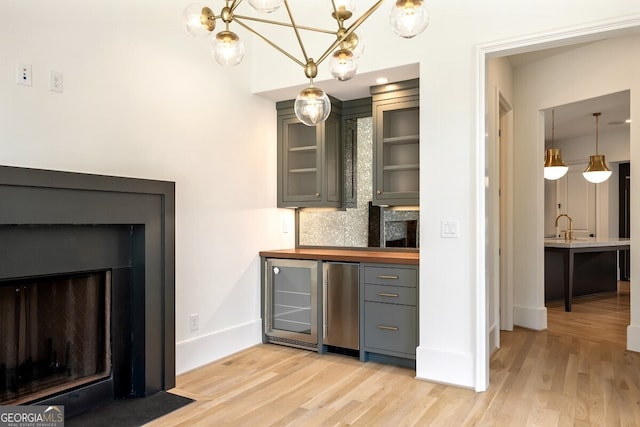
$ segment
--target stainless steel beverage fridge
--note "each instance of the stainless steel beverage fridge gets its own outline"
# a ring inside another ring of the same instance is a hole
[[[265,260],[265,269],[264,328],[266,341],[276,343],[309,349],[318,350],[318,266],[319,262],[315,260],[269,259]]]

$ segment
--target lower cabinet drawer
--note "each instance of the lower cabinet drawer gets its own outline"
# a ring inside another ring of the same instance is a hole
[[[416,305],[417,297],[417,292],[416,288],[395,286],[389,286],[369,284],[365,284],[365,301],[388,303],[393,304]]]
[[[366,350],[399,356],[406,355],[415,355],[417,340],[417,325],[416,306],[411,306],[399,305],[371,302],[365,302],[364,309],[364,345]]]
[[[373,284],[417,287],[418,275],[417,268],[411,267],[404,268],[399,267],[366,266],[364,270],[364,283]]]

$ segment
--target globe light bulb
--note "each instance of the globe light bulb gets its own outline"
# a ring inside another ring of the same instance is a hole
[[[356,4],[355,0],[335,0],[335,6],[337,11],[339,12],[344,11],[348,11],[352,13],[352,14],[356,12]],[[331,8],[331,12],[333,13],[333,7],[329,1],[329,3]]]
[[[249,5],[257,11],[263,13],[271,13],[275,11],[283,4],[284,0],[249,0]]]
[[[337,79],[341,81],[349,80],[356,74],[357,68],[357,62],[352,52],[347,49],[338,49],[331,57],[329,62],[331,74]]]
[[[365,47],[365,42],[362,36],[358,35],[354,32],[351,32],[340,44],[341,49],[347,49],[351,51],[356,59],[360,58],[360,56],[364,53]]]
[[[423,32],[429,23],[429,16],[423,0],[397,0],[391,11],[390,18],[390,24],[396,34],[405,38],[411,38]]]
[[[195,37],[206,37],[215,29],[215,21],[212,10],[200,4],[194,3],[185,8],[182,15],[182,21],[188,33]]]
[[[235,33],[228,31],[222,31],[216,35],[216,38],[213,44],[213,55],[218,63],[224,66],[234,66],[240,63],[244,56],[244,46],[243,44]]]
[[[330,113],[331,109],[331,103],[325,92],[318,88],[311,86],[302,90],[294,102],[294,111],[299,120],[304,124],[308,126],[314,126],[326,120]]]

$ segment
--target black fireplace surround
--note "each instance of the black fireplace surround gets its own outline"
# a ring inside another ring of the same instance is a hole
[[[111,328],[112,364],[111,375],[94,383],[53,395],[34,403],[65,405],[65,413],[70,416],[111,400],[127,397],[142,397],[175,387],[175,184],[171,182],[0,166],[0,282],[87,271],[111,271],[112,278],[111,299]]]

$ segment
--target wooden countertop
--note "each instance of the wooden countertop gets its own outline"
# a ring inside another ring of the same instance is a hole
[[[397,264],[408,264],[419,265],[419,253],[407,251],[376,250],[340,249],[332,248],[300,248],[296,249],[287,249],[262,251],[259,253],[261,257],[278,258],[290,258],[330,261],[363,262],[367,262]]]

